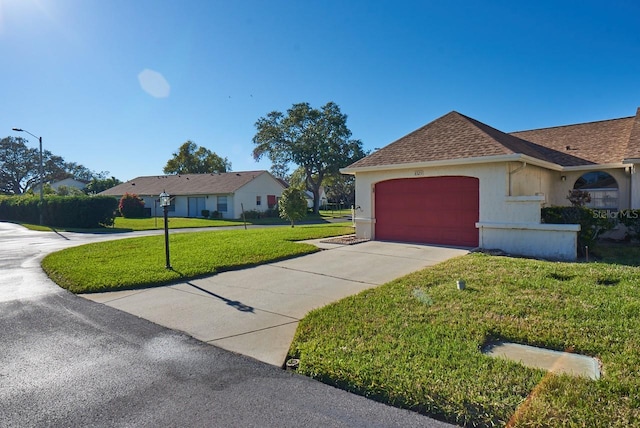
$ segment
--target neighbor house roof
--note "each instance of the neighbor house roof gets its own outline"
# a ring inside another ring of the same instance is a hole
[[[164,191],[173,196],[188,195],[227,194],[233,193],[257,177],[263,174],[270,174],[266,171],[246,171],[244,172],[235,172],[204,174],[191,174],[148,176],[138,177],[99,193],[102,195],[119,196],[129,193],[140,195],[158,195]]]
[[[640,108],[635,117],[517,132],[508,134],[454,111],[450,112],[351,165],[347,169],[364,168],[454,160],[474,159],[488,157],[499,157],[507,155],[522,155],[564,167],[619,163],[626,159],[640,158]]]

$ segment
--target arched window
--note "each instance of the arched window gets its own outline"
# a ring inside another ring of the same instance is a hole
[[[618,184],[614,177],[607,173],[602,171],[594,171],[583,174],[575,183],[573,188],[575,189],[589,192],[592,200],[586,206],[593,209],[601,209],[618,210]]]

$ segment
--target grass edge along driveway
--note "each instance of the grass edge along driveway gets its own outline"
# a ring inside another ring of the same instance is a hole
[[[342,235],[354,233],[350,223],[331,224],[255,229],[169,234],[172,271],[165,268],[164,236],[160,235],[94,243],[70,248],[50,254],[43,259],[42,266],[47,275],[61,287],[75,293],[101,292],[161,285],[229,270],[271,262],[319,251],[316,246],[294,242],[296,241]]]
[[[445,421],[465,426],[586,426],[591,427],[640,426],[640,378],[637,371],[640,364],[640,268],[600,263],[562,263],[473,254],[450,260],[311,312],[299,324],[288,356],[301,359],[298,372],[344,389],[396,406],[411,409]],[[497,338],[557,350],[567,350],[596,357],[602,362],[603,377],[597,381],[564,375],[553,375],[512,362],[484,356],[479,349],[486,341]],[[467,290],[458,291],[455,284],[457,279],[467,280]]]

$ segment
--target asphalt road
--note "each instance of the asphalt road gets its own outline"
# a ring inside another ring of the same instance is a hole
[[[45,254],[61,248],[115,237],[102,235],[31,232],[10,223],[0,223],[0,427],[108,426],[113,427],[146,426],[343,427],[443,427],[447,425],[415,413],[394,408],[336,389],[313,380],[200,342],[190,337],[103,305],[91,302],[60,289],[45,276],[38,264]]]

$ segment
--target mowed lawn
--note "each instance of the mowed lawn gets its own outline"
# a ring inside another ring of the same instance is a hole
[[[289,356],[300,359],[299,373],[386,403],[414,410],[456,424],[467,426],[526,426],[618,427],[640,426],[640,268],[606,263],[562,263],[493,256],[475,253],[448,261],[312,312],[300,322]],[[602,378],[597,381],[565,375],[553,375],[509,361],[487,357],[480,352],[482,345],[493,338],[596,357],[602,362]],[[457,279],[466,280],[467,290],[456,290]]]
[[[75,293],[98,292],[166,284],[176,281],[293,257],[318,251],[316,246],[294,242],[297,241],[354,233],[350,223],[276,227],[261,229],[218,231],[191,233],[170,233],[171,270],[165,268],[164,235],[102,242],[70,248],[48,255],[42,262],[43,269],[58,285]]]

